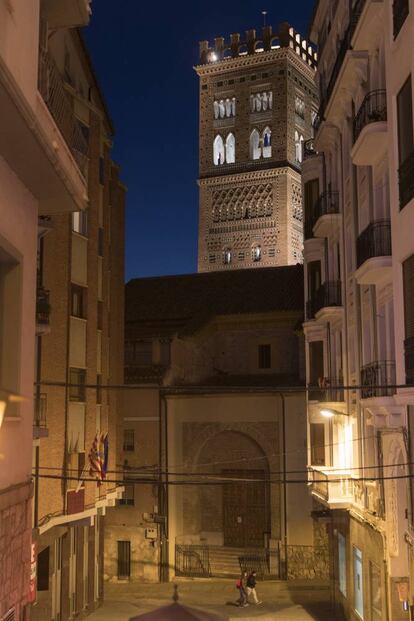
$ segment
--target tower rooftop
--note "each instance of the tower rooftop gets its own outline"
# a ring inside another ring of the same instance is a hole
[[[251,29],[246,31],[244,40],[241,38],[239,33],[230,34],[230,38],[227,42],[224,37],[216,37],[214,40],[214,45],[210,45],[209,40],[200,41],[200,64],[203,65],[211,64],[241,57],[263,53],[282,48],[291,48],[307,64],[316,71],[317,63],[317,53],[309,42],[308,42],[285,21],[279,27],[277,32],[273,31],[272,25],[266,25],[262,27],[261,36],[257,34],[256,29]]]

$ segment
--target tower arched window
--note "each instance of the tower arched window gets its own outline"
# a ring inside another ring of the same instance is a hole
[[[223,252],[223,262],[226,266],[227,265],[231,263],[232,256],[231,251],[229,248],[225,248]]]
[[[255,95],[251,94],[250,97],[250,111],[253,113],[255,110]]]
[[[253,129],[250,136],[250,158],[254,160],[260,159],[261,155],[260,136],[260,135],[257,129]]]
[[[221,136],[217,135],[214,141],[213,146],[213,160],[215,165],[221,165],[225,163],[225,152],[223,140]]]
[[[232,116],[235,117],[236,115],[236,99],[234,96],[231,101],[231,106]]]
[[[232,108],[231,101],[228,97],[225,102],[226,117],[231,117],[232,115]]]
[[[258,262],[261,260],[262,256],[261,246],[260,245],[256,245],[252,247],[252,259],[254,262]]]
[[[271,130],[268,126],[263,131],[262,137],[263,145],[263,158],[267,158],[271,157],[272,153],[271,138]]]
[[[257,93],[255,99],[255,108],[257,112],[260,112],[262,109],[262,97],[261,93]]]
[[[236,147],[235,142],[235,138],[234,134],[230,133],[229,133],[226,139],[225,150],[226,158],[226,162],[229,163],[235,163],[235,149]]]
[[[303,158],[303,143],[304,139],[302,135],[298,135],[300,134],[295,130],[295,159],[297,163],[301,163]]]
[[[268,93],[264,92],[262,96],[262,105],[263,111],[266,111],[268,108]]]
[[[218,101],[214,101],[213,105],[214,113],[214,118],[217,119],[219,118],[219,103]]]
[[[219,114],[220,118],[225,118],[225,104],[223,100],[220,100],[219,103]]]

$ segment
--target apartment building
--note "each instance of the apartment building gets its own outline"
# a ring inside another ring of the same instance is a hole
[[[316,4],[310,28],[310,38],[318,47],[318,69],[316,78],[320,94],[320,108],[314,123],[314,139],[305,142],[302,179],[305,202],[305,319],[306,357],[308,393],[308,449],[310,490],[317,505],[313,519],[326,524],[329,533],[335,601],[349,619],[412,619],[413,497],[409,476],[412,472],[413,358],[412,354],[414,223],[412,72],[414,68],[412,37],[414,22],[414,3],[407,0],[360,0],[345,2],[320,0]]]
[[[37,282],[35,407],[33,427],[33,539],[36,555],[36,593],[31,612],[32,619],[61,621],[90,613],[103,599],[103,566],[106,510],[122,493],[116,482],[116,428],[117,392],[106,388],[111,384],[123,384],[124,188],[120,181],[118,168],[111,159],[113,127],[82,36],[72,20],[73,3],[43,3],[40,12],[39,88],[45,109],[55,120],[60,134],[70,144],[77,173],[83,184],[82,194],[86,209],[69,214],[60,212],[39,219]],[[94,446],[106,462],[107,482],[94,481],[101,478],[91,467],[89,456]]]
[[[201,577],[228,577],[240,574],[240,563],[251,569],[253,563],[262,578],[323,578],[327,576],[328,552],[323,527],[310,519],[311,505],[305,483],[288,485],[277,473],[306,471],[306,408],[304,390],[303,336],[299,332],[303,311],[302,266],[284,266],[275,268],[240,270],[130,280],[126,287],[125,362],[126,389],[123,393],[118,442],[119,462],[126,477],[125,496],[108,512],[105,575],[111,581],[158,581],[178,576]],[[222,479],[223,485],[211,485],[211,479]]]
[[[303,141],[311,136],[311,122],[317,111],[317,95],[314,83],[317,56],[306,40],[287,23],[282,23],[277,31],[267,24],[260,33],[250,28],[242,38],[237,32],[227,41],[222,37],[215,38],[213,46],[207,41],[200,41],[200,62],[195,68],[200,80],[199,101],[199,204],[198,271],[213,271],[295,264],[302,261],[303,238],[301,188],[300,177]]]
[[[32,541],[32,503],[33,489],[31,477],[34,366],[35,350],[36,269],[38,216],[44,221],[59,214],[69,220],[71,212],[83,212],[87,205],[87,183],[80,170],[69,134],[62,131],[56,118],[46,104],[38,81],[39,65],[39,19],[41,7],[54,15],[56,26],[61,18],[66,20],[66,26],[86,24],[89,17],[89,1],[56,3],[20,0],[0,3],[0,292],[0,333],[1,337],[0,376],[0,618],[9,620],[28,618],[30,604],[35,597],[36,547]]]

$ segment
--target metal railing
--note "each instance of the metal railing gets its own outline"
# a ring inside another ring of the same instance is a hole
[[[37,427],[46,428],[47,426],[47,394],[43,393],[34,396],[34,411],[33,426]]]
[[[325,92],[321,97],[321,102],[318,113],[314,120],[313,126],[315,130],[318,130],[323,119],[325,110],[333,91],[345,57],[348,50],[351,49],[351,42],[361,15],[365,6],[366,0],[357,0],[350,16],[350,21],[340,45],[334,65],[330,74],[328,85]]]
[[[304,233],[305,239],[309,239],[313,237],[313,228],[320,217],[327,215],[339,214],[339,193],[336,191],[331,191],[321,194],[310,210],[305,210],[305,218]]]
[[[376,361],[363,366],[361,369],[361,384],[364,388],[361,388],[361,398],[366,399],[376,397],[385,397],[395,395],[395,388],[391,387],[394,386],[396,381],[395,368],[395,361]]]
[[[391,227],[390,220],[379,220],[368,225],[364,231],[357,237],[357,266],[358,268],[366,261],[371,258],[383,256],[391,256],[392,247],[391,246]]]
[[[353,142],[355,143],[364,127],[371,123],[385,121],[387,121],[387,107],[386,92],[385,88],[380,90],[375,90],[367,93],[353,121]]]
[[[393,14],[393,33],[394,39],[397,37],[409,13],[409,0],[394,0],[392,8]]]
[[[405,363],[406,383],[410,385],[414,385],[414,337],[410,337],[404,340],[404,345]]]
[[[312,138],[305,141],[304,140],[303,147],[303,160],[305,160],[315,156],[319,153],[315,150],[314,145],[314,139]]]
[[[322,402],[323,403],[344,402],[344,395],[343,380],[342,376],[336,378],[332,376],[328,377],[322,377],[318,379],[317,385],[313,384],[309,384],[308,387],[309,400]]]
[[[74,114],[71,100],[69,95],[66,90],[62,77],[52,57],[46,50],[39,49],[39,62],[38,89],[63,137],[72,153],[83,176],[87,175],[88,152],[89,146],[86,138],[82,131],[81,127]]]
[[[400,211],[414,196],[414,149],[411,153],[400,166],[398,171],[399,183],[399,189]]]
[[[312,318],[320,310],[323,308],[342,305],[341,296],[341,283],[338,279],[333,281],[325,281],[316,291],[310,301],[311,303],[309,308]]]
[[[39,326],[49,326],[50,322],[50,312],[51,308],[49,300],[50,296],[50,291],[42,287],[38,287],[36,294],[36,324]]]
[[[176,544],[175,549],[175,572],[177,576],[204,577],[211,577],[211,571],[209,557],[209,547],[206,545],[180,545]]]

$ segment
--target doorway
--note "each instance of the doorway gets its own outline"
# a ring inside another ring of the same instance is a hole
[[[254,547],[265,548],[265,534],[268,530],[267,520],[266,483],[266,474],[264,470],[222,470],[222,476],[237,479],[225,484],[223,488],[223,521],[224,545],[231,547]]]

